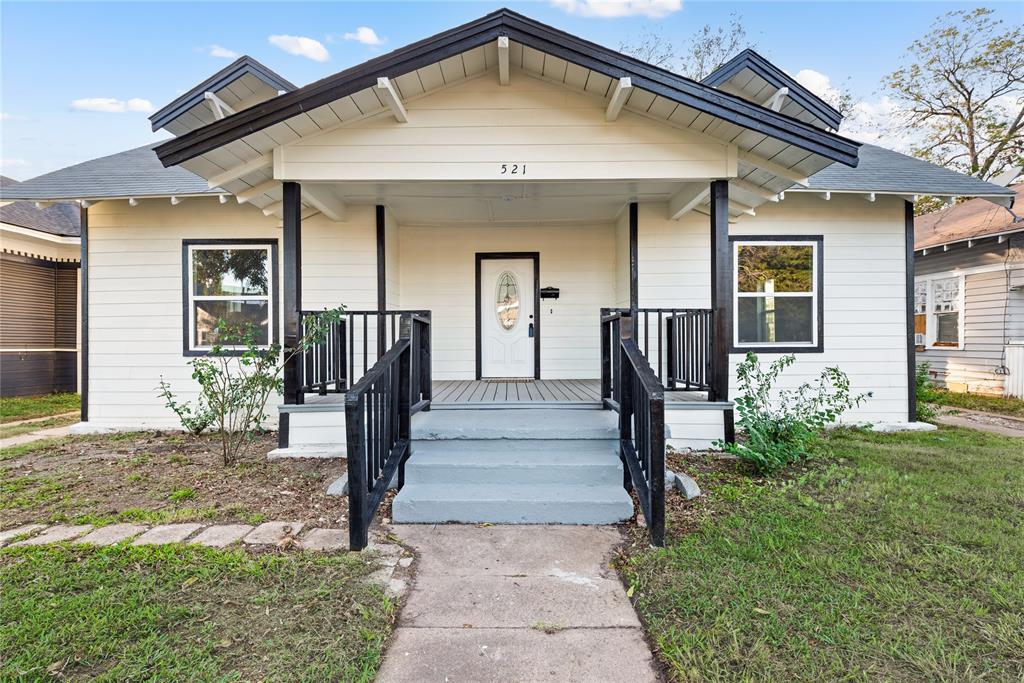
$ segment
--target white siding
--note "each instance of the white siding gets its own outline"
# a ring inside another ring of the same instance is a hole
[[[797,362],[784,375],[787,387],[815,379],[824,368],[834,364],[848,374],[855,392],[874,391],[874,397],[847,418],[859,421],[897,422],[906,420],[907,400],[903,205],[901,200],[880,197],[873,205],[856,196],[834,196],[830,202],[811,195],[789,194],[783,202],[759,206],[756,217],[745,217],[730,226],[730,234],[824,235],[824,352],[797,354]],[[708,307],[710,303],[709,217],[691,212],[678,222],[668,221],[666,204],[645,204],[640,207],[639,234],[639,272],[640,306]],[[734,353],[731,357],[732,371],[743,356]],[[764,362],[778,357],[774,354],[760,354]],[[735,376],[729,394],[736,395]]]
[[[122,201],[101,202],[89,209],[90,307],[90,421],[98,426],[177,428],[177,419],[164,407],[155,390],[162,375],[184,399],[194,398],[197,389],[183,353],[182,294],[182,239],[281,239],[280,222],[247,205],[219,204],[216,198],[190,199],[173,208],[166,200],[144,200],[135,208]],[[308,309],[344,304],[359,308],[375,305],[375,234],[372,207],[351,207],[348,223],[333,223],[318,215],[303,223],[303,304]]]
[[[401,308],[433,310],[433,374],[435,379],[475,379],[475,254],[479,252],[540,252],[540,286],[556,286],[562,290],[559,300],[541,300],[541,373],[543,378],[599,378],[599,309],[615,300],[615,254],[614,227],[610,223],[590,226],[548,226],[534,227],[461,226],[449,228],[401,225],[399,229]]]
[[[736,176],[735,147],[708,136],[652,122],[643,116],[624,110],[616,122],[605,121],[605,98],[577,92],[516,72],[509,86],[498,86],[496,78],[485,75],[406,103],[409,121],[399,125],[388,112],[300,140],[275,150],[275,177],[302,180],[510,180],[583,179],[675,179]],[[526,164],[526,174],[501,174],[500,167],[504,164]]]

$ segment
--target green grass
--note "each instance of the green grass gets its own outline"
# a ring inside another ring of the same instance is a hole
[[[28,423],[0,426],[0,439],[3,439],[44,429],[47,429],[75,424],[79,419],[77,415],[64,417],[54,417]]]
[[[1024,400],[1018,398],[971,393],[955,392],[930,386],[924,399],[928,402],[950,407],[1001,414],[1013,417],[1024,418]]]
[[[53,678],[106,681],[143,680],[231,681],[238,680],[320,680],[369,681],[377,669],[394,616],[394,605],[380,590],[360,580],[375,568],[366,557],[354,554],[318,555],[307,553],[251,555],[243,551],[222,551],[184,546],[84,549],[57,546],[0,550],[0,672],[0,680],[49,680]]]
[[[7,422],[62,414],[80,409],[80,396],[76,393],[57,393],[32,397],[12,397],[0,399],[0,422]]]
[[[812,468],[798,477],[760,482],[736,476],[701,482],[711,490],[695,532],[674,534],[664,550],[643,550],[623,561],[622,569],[640,614],[662,659],[676,680],[813,681],[917,680],[922,681],[1023,680],[1024,671],[1024,441],[970,430],[944,428],[936,432],[883,435],[841,431],[828,435]],[[670,515],[670,525],[683,526],[686,520]]]

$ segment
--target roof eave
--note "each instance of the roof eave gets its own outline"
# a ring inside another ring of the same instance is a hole
[[[506,36],[521,43],[615,78],[631,76],[634,85],[665,97],[851,167],[857,166],[859,144],[750,102],[552,28],[503,8],[477,20],[423,40],[222,119],[157,146],[154,150],[164,167],[182,163],[239,138],[373,85],[380,76],[395,77]]]

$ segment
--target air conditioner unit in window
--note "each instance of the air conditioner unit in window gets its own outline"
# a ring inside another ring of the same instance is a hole
[[[925,346],[925,335],[922,333],[915,333],[914,338],[914,342],[916,346]]]

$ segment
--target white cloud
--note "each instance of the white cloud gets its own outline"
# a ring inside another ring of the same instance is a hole
[[[100,97],[74,99],[71,104],[72,108],[78,110],[111,113],[137,112],[150,113],[156,110],[149,100],[138,98],[132,98],[126,101],[114,98]]]
[[[236,59],[241,56],[239,53],[219,45],[214,44],[209,47],[209,55],[213,57],[231,59]]]
[[[372,27],[360,26],[353,32],[347,32],[342,35],[344,40],[352,41],[356,41],[363,44],[373,46],[378,46],[383,44],[385,40],[379,37]]]
[[[832,86],[830,77],[812,69],[801,69],[794,77],[796,81],[827,102],[835,102],[840,95],[840,91]]]
[[[22,158],[8,157],[0,158],[0,169],[5,169],[9,167],[26,167],[31,165],[31,162]]]
[[[552,5],[568,13],[589,17],[614,18],[638,15],[653,18],[660,18],[680,10],[682,6],[682,0],[550,0]]]
[[[0,121],[25,121],[29,119],[24,116],[17,115],[11,114],[7,112],[0,112]]]
[[[281,49],[290,54],[306,57],[315,61],[322,62],[329,60],[329,53],[322,43],[314,39],[302,36],[280,35],[271,35],[268,39],[271,44]]]

